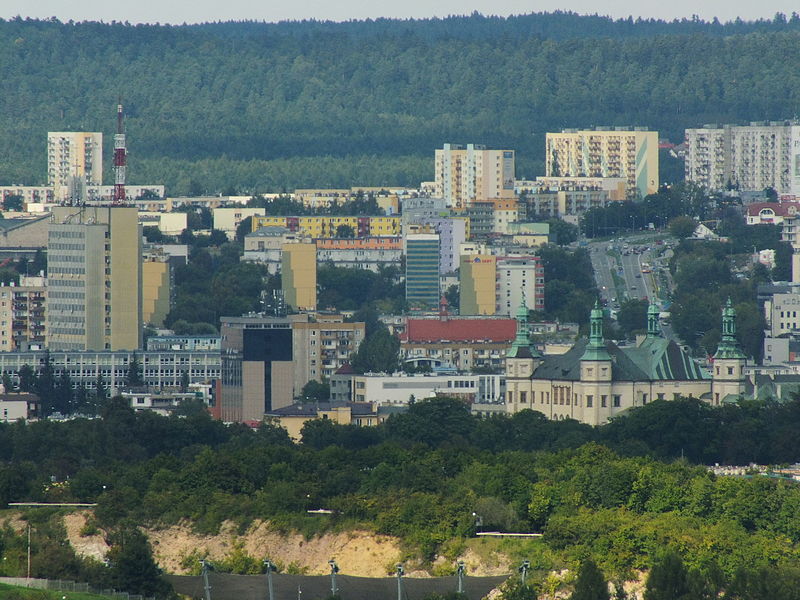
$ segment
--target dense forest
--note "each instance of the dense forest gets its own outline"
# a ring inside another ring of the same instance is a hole
[[[137,525],[160,526],[190,520],[199,532],[215,532],[226,519],[245,527],[255,519],[266,519],[278,530],[299,530],[310,536],[328,530],[362,528],[400,537],[408,554],[428,564],[436,554],[454,552],[479,529],[544,532],[542,541],[526,542],[513,550],[541,575],[592,558],[609,578],[626,579],[651,566],[667,547],[679,551],[690,569],[716,568],[729,580],[744,568],[782,568],[800,561],[800,488],[796,482],[781,478],[716,476],[700,465],[717,462],[733,464],[793,462],[799,454],[800,400],[787,403],[751,402],[715,408],[696,400],[656,401],[597,429],[574,421],[554,422],[532,411],[486,419],[473,417],[464,403],[446,397],[418,402],[378,427],[341,426],[326,420],[309,421],[302,431],[302,444],[293,444],[284,430],[267,422],[257,430],[211,420],[199,406],[187,406],[180,418],[133,412],[121,398],[107,400],[99,419],[0,425],[0,501],[98,502],[93,525],[111,532],[131,531]],[[95,565],[67,560],[55,534],[35,549],[34,572],[36,576],[97,577]],[[8,530],[0,533],[2,548],[23,550],[24,542]],[[260,572],[262,557],[252,557],[236,568]],[[306,509],[333,509],[331,516],[309,516]],[[3,567],[11,575],[18,561],[11,558]]]
[[[126,106],[132,183],[166,182],[169,193],[281,191],[293,187],[410,184],[432,178],[433,150],[445,142],[473,142],[518,150],[518,177],[543,174],[544,133],[566,127],[637,125],[658,129],[662,136],[680,141],[684,128],[709,123],[792,118],[800,112],[800,74],[793,68],[800,60],[800,19],[795,15],[751,23],[633,21],[555,12],[496,19],[477,15],[446,19],[336,23],[222,23],[193,26],[173,26],[84,23],[16,19],[0,22],[0,74],[5,86],[0,102],[0,183],[43,183],[47,130],[94,130],[113,134],[115,105],[120,94]],[[110,143],[106,143],[106,171],[110,169]]]

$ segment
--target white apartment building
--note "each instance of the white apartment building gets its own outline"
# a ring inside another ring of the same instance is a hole
[[[47,159],[48,185],[54,187],[56,200],[62,200],[72,197],[85,197],[85,186],[98,185],[102,184],[103,162],[103,135],[99,132],[48,132]]]
[[[490,150],[481,145],[469,144],[465,146],[447,143],[440,149],[435,149],[435,197],[444,198],[446,206],[460,210],[465,209],[470,202],[501,198],[514,199],[515,163],[515,155],[513,150]]]
[[[625,178],[628,197],[645,196],[658,191],[659,179],[658,132],[637,127],[631,128],[620,127],[611,129],[578,130],[566,129],[559,133],[546,133],[546,178],[557,177],[574,178],[578,177]]]
[[[753,122],[746,126],[728,125],[707,125],[702,128],[687,129],[685,133],[687,152],[685,162],[685,178],[712,190],[725,190],[729,184],[737,187],[741,191],[762,191],[767,188],[774,188],[779,194],[800,197],[800,121],[778,121],[774,122]]]
[[[524,303],[529,310],[544,310],[544,268],[538,256],[508,256],[503,258],[498,257],[496,265],[496,307],[495,316],[514,316],[518,308]]]

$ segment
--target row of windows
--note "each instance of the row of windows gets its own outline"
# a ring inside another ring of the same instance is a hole
[[[48,275],[53,274],[62,274],[81,275],[85,275],[85,268],[81,267],[54,267],[50,266],[52,267],[48,267]]]
[[[60,238],[79,239],[83,239],[85,236],[83,231],[66,231],[52,230],[48,233],[50,238]]]
[[[52,292],[53,288],[62,287],[85,287],[85,281],[81,280],[63,279],[48,279],[49,296],[52,297],[54,293],[59,293],[53,291]],[[51,269],[48,274],[52,273]]]
[[[51,300],[56,299],[66,299],[85,300],[85,292],[67,292],[51,291],[49,295]],[[51,309],[55,309],[57,305],[51,304]]]

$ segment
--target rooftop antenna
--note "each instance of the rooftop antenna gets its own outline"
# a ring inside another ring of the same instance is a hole
[[[127,157],[126,138],[124,131],[123,114],[123,108],[121,96],[118,101],[117,112],[117,132],[114,137],[114,155],[113,166],[115,178],[112,199],[112,206],[121,206],[125,204],[126,198],[125,190],[126,172],[126,161]]]

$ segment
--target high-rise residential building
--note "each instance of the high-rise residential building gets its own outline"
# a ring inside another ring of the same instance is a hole
[[[685,178],[712,190],[722,190],[731,186],[743,191],[762,191],[767,188],[774,188],[779,194],[800,197],[800,121],[781,121],[777,122],[754,122],[747,126],[725,125],[721,126],[707,125],[702,128],[686,129],[685,136],[687,151],[685,162]]]
[[[103,162],[102,158],[103,146],[103,137],[101,132],[48,132],[48,184],[54,187],[57,199],[63,199],[80,192],[78,187],[84,190],[86,186],[102,184]]]
[[[22,276],[18,285],[0,285],[0,352],[39,350],[43,349],[45,345],[46,298],[47,284],[46,277]]]
[[[315,243],[286,243],[282,247],[281,282],[286,305],[297,311],[311,311],[316,310],[317,302],[317,249]]]
[[[481,254],[460,256],[459,281],[460,294],[459,299],[459,315],[494,315],[496,308],[496,256]]]
[[[438,306],[440,297],[439,270],[439,235],[434,233],[421,233],[406,235],[406,299],[413,310],[435,310]]]
[[[497,264],[496,309],[496,315],[514,316],[516,309],[521,306],[525,306],[530,310],[544,310],[544,268],[539,256],[507,256],[498,258]]]
[[[48,232],[48,272],[47,346],[53,350],[133,350],[141,347],[142,333],[142,233],[136,208],[102,206],[88,207],[54,206]]]
[[[517,308],[524,305],[528,310],[544,310],[544,269],[538,256],[495,256],[483,254],[470,254],[461,256],[460,281],[460,315],[494,315],[513,316]]]
[[[471,202],[505,198],[514,199],[515,161],[514,150],[490,150],[481,145],[469,144],[465,146],[453,144],[444,144],[444,148],[435,150],[435,195],[444,199],[447,206],[459,210],[465,209]]]
[[[172,286],[171,267],[169,256],[163,252],[151,251],[145,255],[142,266],[142,316],[143,322],[157,327],[163,327],[165,318],[169,312]]]
[[[546,133],[546,177],[597,177],[626,178],[628,197],[645,196],[658,191],[659,179],[658,132],[645,130],[647,128],[619,128],[609,129],[600,128],[593,130],[566,129],[559,133]]]

